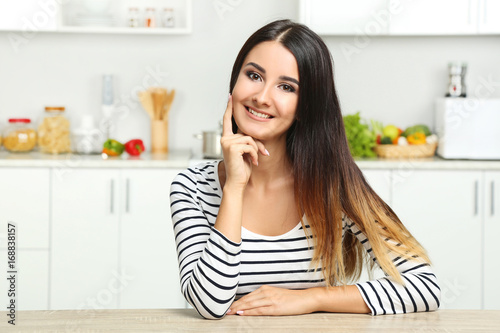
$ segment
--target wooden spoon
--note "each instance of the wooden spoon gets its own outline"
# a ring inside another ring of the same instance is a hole
[[[168,119],[168,114],[170,110],[171,106],[172,103],[175,97],[175,93],[176,93],[175,89],[173,89],[166,95],[165,104],[162,111],[162,119]]]
[[[144,109],[150,117],[152,119],[154,119],[154,109],[153,100],[150,92],[148,91],[141,91],[138,93],[139,99]]]

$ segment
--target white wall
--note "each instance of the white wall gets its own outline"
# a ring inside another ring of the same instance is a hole
[[[78,115],[85,113],[100,115],[101,88],[101,74],[114,73],[118,103],[128,111],[118,122],[115,136],[119,141],[141,136],[149,146],[149,120],[136,100],[135,93],[151,75],[151,71],[159,70],[158,83],[169,88],[176,88],[177,96],[170,114],[170,148],[192,148],[195,153],[200,153],[201,143],[192,137],[194,133],[216,129],[226,104],[230,71],[238,50],[250,34],[264,24],[278,18],[298,19],[298,0],[292,0],[193,0],[193,33],[189,35],[170,36],[74,34],[38,33],[16,53],[8,41],[8,32],[0,32],[0,128],[5,126],[7,118],[26,116],[36,120],[42,113],[44,105],[65,105],[70,118],[77,124]],[[348,44],[355,47],[361,42],[354,37],[325,37],[335,60],[337,86],[344,114],[360,110],[363,117],[376,119],[404,127],[419,122],[432,125],[432,103],[436,97],[444,95],[447,83],[447,62],[454,59],[468,61],[470,70],[466,78],[471,93],[482,79],[487,81],[489,76],[497,83],[490,97],[500,97],[500,36],[486,37],[375,37],[350,58],[341,49]],[[216,5],[223,3],[230,5],[231,10],[219,12]]]

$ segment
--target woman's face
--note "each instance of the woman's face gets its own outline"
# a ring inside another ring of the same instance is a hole
[[[273,140],[283,138],[294,120],[298,102],[299,84],[298,65],[292,53],[277,41],[261,42],[251,50],[245,59],[232,93],[233,101],[234,117],[240,132],[263,141]]]

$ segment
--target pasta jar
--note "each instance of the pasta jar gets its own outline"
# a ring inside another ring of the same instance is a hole
[[[70,123],[64,115],[65,109],[64,107],[45,107],[45,114],[38,128],[38,144],[41,152],[54,154],[63,153],[68,153],[71,151],[70,132]]]
[[[35,146],[37,141],[37,137],[36,132],[33,128],[31,124],[31,120],[27,118],[12,118],[8,120],[9,124],[6,128],[3,134],[3,144],[5,148],[9,151],[14,152],[27,152],[32,150]]]

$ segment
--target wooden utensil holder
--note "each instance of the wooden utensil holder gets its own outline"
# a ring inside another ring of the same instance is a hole
[[[152,120],[151,135],[151,141],[152,153],[168,153],[168,120]]]

